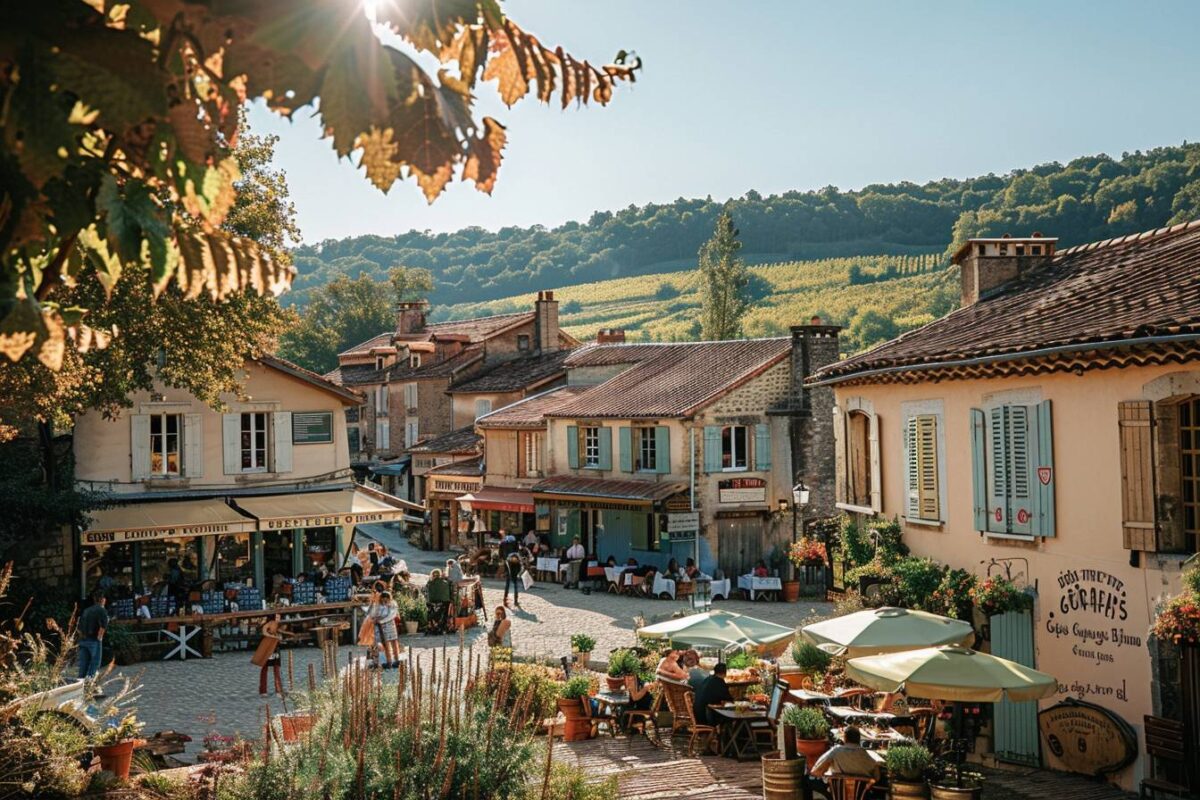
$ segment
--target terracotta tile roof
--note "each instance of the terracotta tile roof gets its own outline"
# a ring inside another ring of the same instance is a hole
[[[545,415],[553,417],[594,417],[643,418],[688,416],[788,356],[791,350],[791,338],[779,338],[650,345],[598,345],[592,350],[624,351],[636,347],[639,360],[631,367],[580,396],[570,403]],[[611,354],[595,353],[588,356],[589,363],[626,363],[619,360],[604,362],[606,358],[630,358],[626,351]]]
[[[573,351],[567,361],[567,367],[608,366],[637,363],[660,354],[671,345],[649,343],[633,344],[609,344],[601,345],[590,343]]]
[[[383,383],[386,379],[387,368],[377,370],[373,364],[358,364],[356,365],[344,365],[325,376],[330,380],[341,385],[348,386]]]
[[[655,502],[669,497],[686,489],[688,484],[681,482],[657,482],[637,480],[617,480],[581,477],[570,475],[560,475],[547,478],[533,486],[530,491],[536,495],[567,495],[601,497],[605,498]]]
[[[436,437],[420,443],[414,447],[408,448],[407,452],[434,453],[464,453],[476,451],[483,438],[474,432],[473,426],[468,426]]]
[[[595,387],[582,385],[560,387],[523,399],[481,417],[475,422],[478,426],[487,428],[528,427],[544,427],[544,418],[547,413],[565,405]]]
[[[363,353],[368,353],[372,348],[390,346],[392,343],[393,333],[389,331],[379,334],[344,351],[337,355],[345,355]]]
[[[398,364],[391,366],[388,379],[392,381],[405,381],[438,378],[452,378],[456,373],[480,360],[484,357],[483,348],[476,346],[472,346],[449,358],[441,361],[430,363],[422,363],[421,367],[413,368],[406,363]]]
[[[355,391],[345,388],[337,383],[291,362],[273,355],[263,354],[254,359],[264,365],[303,381],[337,396],[349,405],[358,405],[364,399]]]
[[[1001,291],[877,347],[819,370],[809,381],[846,380],[874,370],[910,371],[958,367],[963,360],[999,360],[1023,353],[1051,348],[1084,349],[1088,346],[1168,335],[1200,335],[1200,220],[1184,224],[1058,251],[1046,264],[1017,279]]]
[[[535,311],[524,312],[427,324],[424,330],[413,334],[397,335],[392,331],[383,332],[340,353],[338,356],[367,353],[373,348],[391,346],[394,341],[428,341],[436,335],[444,338],[461,336],[471,343],[479,342],[513,326],[534,320]]]
[[[536,387],[558,376],[565,376],[566,372],[565,361],[570,354],[571,350],[561,350],[551,353],[521,357],[499,363],[483,372],[451,385],[448,390],[452,393],[511,392]]]

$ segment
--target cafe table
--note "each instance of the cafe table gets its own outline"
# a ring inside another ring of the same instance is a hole
[[[806,689],[790,689],[788,695],[801,705],[829,705],[833,698],[831,695]]]
[[[611,720],[606,723],[614,726],[619,721],[625,707],[630,705],[632,701],[628,692],[599,692],[593,696],[600,708],[602,714],[607,707],[611,716]]]
[[[754,734],[752,723],[756,721],[763,721],[767,719],[767,711],[760,707],[753,707],[747,710],[740,710],[732,706],[710,706],[709,711],[720,719],[720,752],[722,756],[742,761],[754,760],[762,755]]]
[[[537,580],[557,580],[558,578],[560,559],[553,557],[538,557],[536,563]],[[549,574],[549,577],[544,577]]]
[[[755,601],[760,594],[769,600],[774,600],[782,588],[781,578],[775,577],[756,577],[751,574],[738,576],[738,586],[751,601]]]

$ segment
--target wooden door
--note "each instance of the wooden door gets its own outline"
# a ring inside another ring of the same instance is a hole
[[[1002,701],[994,704],[995,754],[1000,761],[1036,766],[1040,765],[1040,744],[1037,722],[1037,702]],[[1029,667],[1035,667],[1032,615],[1028,612],[1008,612],[990,617],[992,654]]]
[[[717,519],[719,550],[718,562],[725,573],[736,585],[736,577],[750,572],[760,559],[765,560],[770,548],[763,549],[766,545],[763,519],[760,517],[738,517]]]

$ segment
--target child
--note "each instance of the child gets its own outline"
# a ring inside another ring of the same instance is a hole
[[[390,592],[384,591],[380,593],[378,601],[373,610],[376,627],[376,637],[379,644],[382,662],[378,668],[385,669],[390,669],[398,667],[399,661],[399,647],[396,623],[398,615],[397,605]]]

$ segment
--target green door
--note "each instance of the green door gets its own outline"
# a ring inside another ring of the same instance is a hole
[[[1038,702],[1014,702],[1005,700],[994,704],[995,756],[1002,761],[1033,766],[1040,766],[1039,739],[1037,725]],[[1035,666],[1032,616],[1030,612],[1008,612],[990,617],[992,654],[1032,668]]]

